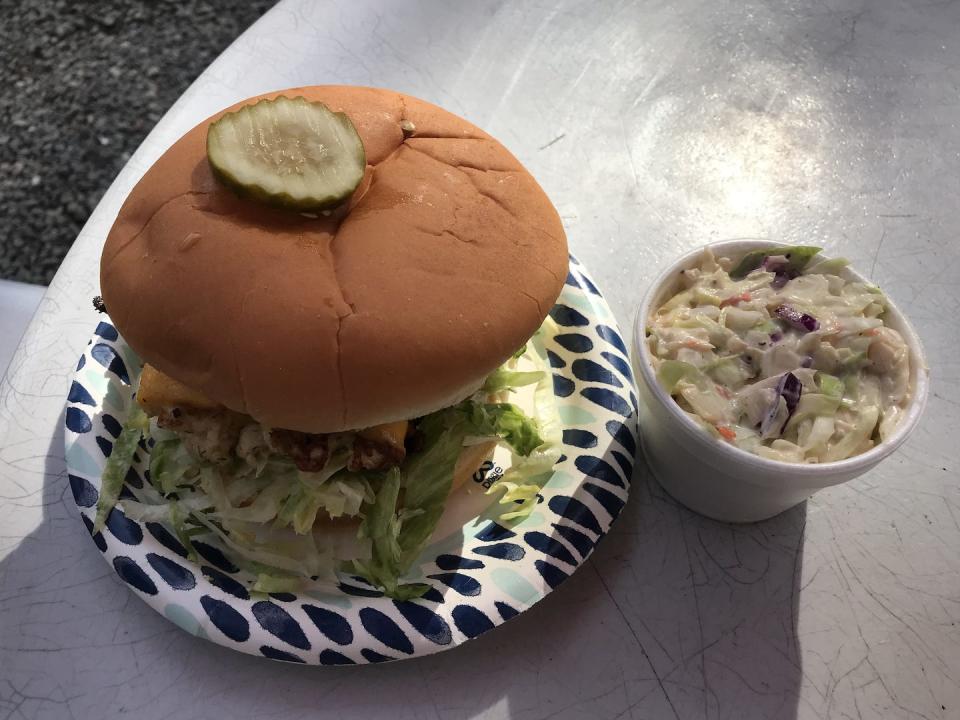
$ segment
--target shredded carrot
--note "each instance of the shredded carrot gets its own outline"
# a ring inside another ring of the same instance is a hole
[[[750,293],[745,291],[739,295],[729,297],[720,302],[720,308],[730,305],[736,305],[742,302],[750,301],[751,297]]]
[[[727,426],[721,426],[717,425],[716,428],[720,435],[728,441],[732,441],[736,439],[736,434],[734,430]]]

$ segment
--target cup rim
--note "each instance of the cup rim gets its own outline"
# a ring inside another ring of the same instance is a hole
[[[680,270],[690,267],[709,249],[717,255],[748,252],[752,250],[771,247],[789,247],[788,243],[757,238],[737,238],[708,243],[682,255],[660,272],[644,293],[634,322],[633,347],[639,358],[638,370],[651,395],[674,419],[690,438],[702,444],[709,443],[710,448],[730,461],[750,468],[757,472],[783,475],[787,473],[796,478],[821,479],[839,474],[854,475],[864,472],[897,449],[917,426],[926,404],[929,385],[929,369],[920,339],[909,320],[886,294],[889,315],[895,317],[911,354],[911,371],[913,383],[913,395],[899,424],[892,435],[865,452],[846,459],[820,463],[794,463],[766,458],[713,438],[684,413],[676,402],[662,387],[654,375],[649,349],[646,342],[646,323],[652,302],[659,297],[664,288]],[[872,282],[848,265],[843,272],[859,282]],[[830,255],[821,252],[821,258],[832,259]]]

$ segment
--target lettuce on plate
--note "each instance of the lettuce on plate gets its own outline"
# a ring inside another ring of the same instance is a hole
[[[305,582],[344,569],[361,575],[393,599],[419,597],[428,587],[420,583],[405,583],[401,580],[428,543],[445,508],[458,459],[465,445],[493,440],[511,449],[512,465],[486,492],[501,495],[493,513],[502,522],[515,522],[529,515],[560,451],[561,427],[553,400],[552,380],[538,354],[525,349],[492,374],[476,396],[420,419],[418,429],[424,439],[422,450],[410,454],[402,467],[380,472],[348,472],[346,466],[350,451],[349,443],[333,448],[326,466],[319,472],[300,472],[289,459],[267,454],[254,465],[239,459],[227,465],[215,465],[195,457],[174,433],[150,425],[142,410],[133,408],[105,470],[97,516],[100,526],[116,502],[138,442],[145,436],[153,440],[149,466],[149,483],[130,489],[135,498],[121,501],[129,518],[168,524],[194,559],[193,540],[201,537],[224,547],[234,562],[256,578],[251,589],[261,592],[293,591]],[[326,530],[314,528],[321,511],[330,517],[357,517],[362,521],[353,547],[344,555]],[[534,383],[535,412],[533,418],[513,403],[488,401]],[[517,369],[520,363],[534,366],[533,370]]]

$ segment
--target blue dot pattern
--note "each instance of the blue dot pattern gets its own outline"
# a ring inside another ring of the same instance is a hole
[[[605,461],[594,456],[586,455],[581,455],[576,458],[575,463],[576,468],[588,476],[609,484],[621,487],[625,487],[625,481],[614,467]]]
[[[571,369],[575,376],[581,380],[599,383],[619,388],[623,388],[623,384],[615,374],[595,361],[587,359],[578,359],[573,362]]]
[[[459,573],[440,573],[428,575],[427,577],[438,581],[449,587],[460,595],[467,596],[478,596],[481,591],[481,586],[480,582],[471,576]]]
[[[107,544],[101,532],[93,533],[93,522],[85,515],[81,515],[81,518],[97,548],[103,553],[107,553]]]
[[[306,662],[298,656],[286,651],[271,647],[271,646],[264,645],[260,647],[260,651],[263,656],[271,659],[285,662],[302,663]]]
[[[134,521],[128,519],[119,507],[114,507],[107,516],[106,521],[106,527],[115,538],[126,545],[136,546],[143,540],[143,533],[140,524]]]
[[[495,606],[503,621],[506,621],[519,614],[519,611],[507,603],[500,601],[496,601]]]
[[[596,328],[597,335],[621,352],[625,356],[629,355],[627,349],[619,333],[612,328],[604,325],[597,325]]]
[[[627,382],[632,382],[632,371],[627,361],[621,357],[613,353],[606,351],[601,351],[601,357],[605,360],[621,374]]]
[[[387,662],[396,659],[392,657],[384,655],[368,648],[363,648],[360,653],[364,659],[371,663],[376,663]]]
[[[143,487],[143,482],[141,477],[135,468],[131,467],[127,473],[125,479],[126,485],[139,489]]]
[[[227,637],[237,642],[245,642],[250,636],[250,625],[245,617],[227,602],[204,595],[200,600],[201,607],[215,627]]]
[[[463,533],[434,543],[407,580],[429,584],[422,598],[395,602],[360,577],[340,576],[338,585],[305,593],[250,593],[251,578],[215,540],[191,538],[189,548],[165,523],[132,521],[119,506],[109,516],[104,532],[92,533],[100,471],[129,411],[141,363],[107,320],[100,323],[81,357],[68,394],[64,422],[70,490],[88,533],[123,580],[159,612],[176,605],[176,615],[195,619],[197,632],[210,640],[250,654],[284,662],[330,665],[383,662],[445,649],[475,637],[516,616],[562,582],[588,557],[625,503],[636,450],[636,397],[626,346],[596,287],[573,257],[563,295],[550,313],[560,329],[556,336],[533,341],[550,366],[555,397],[564,419],[562,456],[555,468],[564,481],[543,486],[534,515],[518,525],[481,520],[464,526]],[[152,442],[142,442],[120,496],[129,498],[144,487]]]
[[[624,503],[618,496],[606,489],[592,483],[586,482],[583,487],[585,491],[592,495],[605,509],[611,518],[616,518],[622,508]]]
[[[77,381],[73,381],[68,396],[68,402],[81,404],[95,407],[97,404],[87,389]]]
[[[458,555],[446,554],[441,554],[436,558],[435,562],[438,568],[442,570],[448,570],[466,569],[470,570],[481,569],[485,567],[482,561],[462,557]]]
[[[598,443],[598,439],[595,434],[587,430],[572,428],[563,429],[562,435],[564,444],[586,449],[596,447]]]
[[[474,638],[494,627],[493,623],[488,616],[476,607],[469,605],[458,605],[453,609],[452,614],[456,628],[468,638]]]
[[[435,587],[431,586],[427,590],[420,598],[420,600],[432,602],[440,604],[444,603],[445,599],[442,593]]]
[[[224,592],[237,598],[243,600],[247,600],[251,597],[245,585],[234,579],[229,575],[209,566],[204,565],[201,569],[203,576],[207,578],[210,583]]]
[[[501,559],[513,561],[518,561],[524,558],[526,551],[522,546],[515,543],[507,542],[503,542],[481,546],[474,548],[473,553]]]
[[[383,597],[383,593],[374,589],[357,586],[349,583],[342,582],[337,586],[344,594],[360,597],[376,598]]]
[[[634,405],[624,399],[622,395],[610,389],[598,387],[587,387],[582,389],[580,394],[592,402],[601,407],[614,412],[624,417],[629,417],[634,411]]]
[[[557,303],[551,310],[549,314],[558,325],[566,327],[583,327],[590,324],[590,320],[576,309]]]
[[[593,347],[593,342],[588,336],[577,333],[570,333],[568,334],[561,334],[554,337],[553,341],[557,343],[567,350],[578,353],[582,353],[590,351]]]
[[[553,380],[554,392],[557,397],[568,397],[572,395],[576,388],[576,383],[563,375],[553,374]]]
[[[606,422],[605,427],[615,441],[616,440],[626,450],[631,458],[636,454],[636,443],[628,427],[622,422],[615,420]]]
[[[382,611],[367,607],[360,610],[359,617],[362,625],[372,636],[388,647],[409,655],[413,653],[414,649],[408,637],[397,623]]]
[[[156,585],[138,564],[132,558],[120,555],[114,558],[113,565],[116,572],[124,581],[141,592],[150,595],[156,595],[158,591]]]
[[[324,636],[341,646],[349,645],[353,642],[354,636],[352,629],[347,619],[339,613],[325,608],[304,604],[303,611]]]
[[[118,333],[115,327],[109,323],[105,322],[100,322],[95,330],[95,335],[109,341],[116,341],[118,338]]]
[[[124,385],[131,385],[126,366],[122,359],[114,348],[107,344],[103,343],[96,343],[90,351],[91,356],[94,360],[119,378]]]
[[[578,525],[590,530],[598,535],[602,534],[600,525],[590,508],[576,498],[557,495],[550,500],[548,504],[552,511]]]
[[[109,414],[104,414],[101,419],[105,430],[115,439],[118,437],[122,429],[122,424],[113,416]]]
[[[224,554],[221,550],[204,542],[194,541],[193,546],[199,555],[205,560],[216,567],[225,572],[233,574],[237,573],[238,569]]]
[[[156,522],[146,522],[145,526],[149,533],[163,546],[177,555],[184,558],[188,558],[188,552],[174,535],[161,524]]]
[[[565,580],[568,576],[567,574],[555,566],[542,560],[536,560],[535,565],[536,569],[551,588],[555,588]]]
[[[625,477],[629,480],[633,467],[633,460],[619,451],[614,450],[610,453],[621,469]]]
[[[578,564],[569,551],[562,543],[547,535],[538,531],[532,531],[525,534],[524,539],[531,547],[560,561],[568,564],[575,567]]]
[[[355,664],[355,662],[341,653],[330,649],[324,649],[319,656],[319,661],[321,665],[350,665]]]
[[[75,501],[78,506],[84,508],[91,508],[96,504],[98,497],[98,493],[91,483],[85,479],[76,475],[68,474],[68,478]]]
[[[260,626],[279,639],[297,648],[304,650],[309,650],[311,645],[301,627],[288,612],[278,605],[268,601],[260,601],[253,604],[252,609],[253,614]]]
[[[398,601],[393,603],[404,618],[422,635],[432,642],[438,645],[449,645],[452,641],[452,635],[449,625],[438,614],[426,607],[414,601]]]
[[[95,440],[105,458],[109,458],[112,452],[113,445],[111,440],[101,436],[96,436]]]
[[[88,433],[92,428],[92,421],[89,415],[82,409],[75,407],[70,407],[66,409],[65,424],[67,429],[75,433]]]
[[[567,525],[555,523],[553,527],[558,537],[562,538],[572,545],[579,554],[581,558],[586,558],[594,547],[594,543],[589,536],[574,527]]]
[[[491,542],[516,537],[516,533],[492,521],[473,537],[484,542]]]
[[[172,588],[178,590],[189,590],[196,586],[196,580],[194,575],[191,571],[174,561],[154,553],[147,553],[147,559],[148,563],[165,582]]]

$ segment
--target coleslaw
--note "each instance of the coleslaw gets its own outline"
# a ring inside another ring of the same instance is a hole
[[[807,246],[778,247],[748,253],[741,258],[717,258],[707,249],[698,267],[682,271],[682,288],[648,318],[646,339],[659,382],[693,420],[718,439],[765,458],[794,463],[816,463],[837,461],[862,453],[890,435],[902,417],[911,395],[909,350],[898,332],[884,324],[887,299],[876,286],[845,278],[841,272],[846,260],[819,258],[819,248]]]

